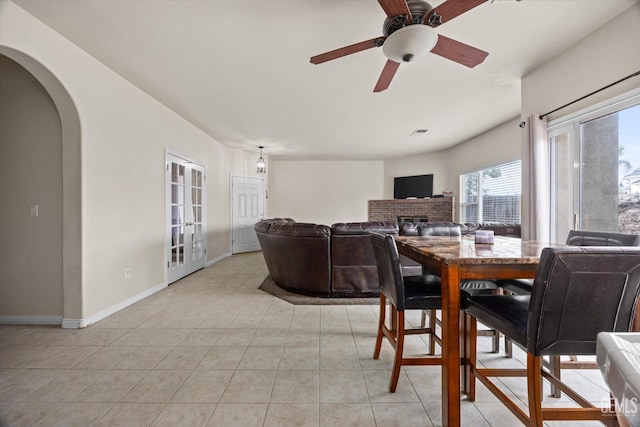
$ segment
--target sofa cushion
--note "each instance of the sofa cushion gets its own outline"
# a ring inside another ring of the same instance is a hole
[[[521,225],[512,223],[492,222],[485,222],[479,224],[477,228],[479,230],[490,230],[494,231],[495,235],[509,236],[516,237],[521,237]]]
[[[254,226],[269,273],[274,281],[280,286],[288,290],[302,294],[322,296],[331,296],[330,227],[323,225],[299,223],[284,221],[276,221],[264,220]],[[269,226],[265,230],[263,222],[268,222]]]
[[[303,237],[329,237],[331,233],[330,227],[323,225],[303,223],[288,223],[282,222],[280,223],[272,223],[268,229],[268,234],[275,235],[300,236]]]
[[[262,220],[255,224],[254,229],[257,233],[267,233],[270,227],[274,224],[288,224],[295,223],[295,220],[288,218],[274,218]]]
[[[406,236],[417,236],[440,235],[445,235],[440,233],[433,234],[433,229],[439,229],[443,232],[448,229],[447,235],[462,235],[467,234],[467,225],[453,222],[403,222],[399,224],[399,235]]]
[[[461,229],[460,224],[451,222],[441,222],[437,223],[423,223],[418,226],[418,232],[419,236],[444,236],[457,237],[461,236]]]
[[[368,232],[372,231],[381,233],[396,234],[398,233],[398,225],[394,222],[353,222],[349,223],[336,223],[331,226],[332,234],[339,235],[367,235],[368,239]]]
[[[376,263],[369,235],[370,231],[392,234],[397,234],[397,224],[393,222],[354,222],[350,223],[337,223],[332,225],[331,230],[332,295],[338,296],[378,295],[379,287]]]
[[[255,232],[258,233],[267,233],[271,224],[270,222],[266,221],[261,221],[257,223],[256,223],[254,227]]]
[[[399,224],[399,235],[404,236],[418,236],[418,227],[422,224],[426,224],[422,222],[403,222]]]
[[[466,223],[462,224],[462,234],[472,234],[476,232],[476,230],[490,230],[494,231],[495,235],[499,235],[515,237],[521,237],[521,224],[514,223],[492,222],[484,222],[482,223]]]

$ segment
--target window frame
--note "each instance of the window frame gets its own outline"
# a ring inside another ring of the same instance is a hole
[[[582,166],[582,125],[590,121],[640,105],[640,89],[635,89],[562,117],[549,121],[547,125],[547,135],[550,165],[549,212],[549,241],[563,241],[564,236],[555,235],[558,227],[556,218],[558,209],[555,192],[557,189],[556,178],[554,174],[555,162],[555,138],[565,135],[569,138],[569,151],[573,158],[573,172],[572,193],[573,221],[572,228],[582,229],[583,213],[583,198],[582,189],[583,185]]]
[[[519,162],[519,169],[518,174],[522,174],[522,160],[520,159],[504,162],[499,164],[468,172],[459,175],[459,191],[460,197],[458,218],[460,222],[466,223],[473,222],[498,222],[495,220],[485,220],[484,203],[484,192],[482,192],[484,176],[484,172],[497,168],[500,168],[514,164]],[[472,202],[466,201],[466,191],[465,182],[466,178],[472,174],[476,174],[477,186],[478,187],[476,201]],[[469,221],[465,216],[466,208],[470,206],[476,206],[477,216],[476,221]],[[522,188],[520,185],[520,190],[518,194],[520,207],[519,220],[520,224],[522,220]]]

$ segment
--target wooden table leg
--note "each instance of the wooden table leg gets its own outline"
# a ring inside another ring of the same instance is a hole
[[[442,349],[442,425],[460,427],[460,347],[459,343],[460,321],[460,289],[459,270],[456,265],[443,265],[441,270],[442,288],[442,336],[443,340]]]
[[[461,311],[460,315],[461,329],[460,333],[461,349],[462,354],[461,357],[462,364],[461,365],[461,384],[462,392],[468,395],[470,391],[470,362],[469,358],[471,353],[471,349],[472,341],[470,333],[471,333],[471,323],[469,317],[464,315],[464,311]]]

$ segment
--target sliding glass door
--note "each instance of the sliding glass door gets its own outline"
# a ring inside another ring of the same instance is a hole
[[[640,95],[561,123],[549,123],[549,139],[551,154],[551,240],[564,241],[569,230],[573,228],[588,230],[613,231],[640,233]]]
[[[561,242],[571,229],[578,228],[579,196],[579,162],[574,160],[579,157],[576,131],[573,126],[569,126],[549,131],[549,140],[551,151],[551,201],[550,236],[552,242]]]

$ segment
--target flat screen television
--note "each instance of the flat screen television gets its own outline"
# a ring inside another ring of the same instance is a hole
[[[398,177],[394,177],[394,199],[419,198],[432,197],[433,193],[433,174],[427,174],[423,175]]]

